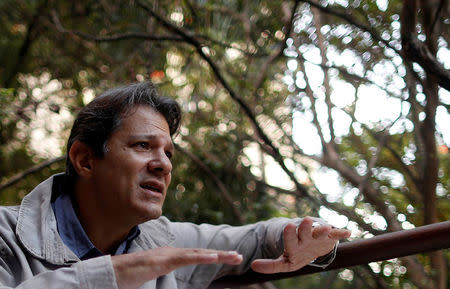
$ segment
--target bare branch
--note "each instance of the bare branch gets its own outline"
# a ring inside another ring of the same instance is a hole
[[[143,32],[131,32],[125,33],[106,36],[96,36],[79,31],[73,30],[69,30],[63,27],[55,10],[52,10],[51,13],[53,22],[58,31],[62,33],[67,34],[75,35],[84,39],[95,42],[109,42],[125,40],[132,39],[141,39],[151,41],[184,41],[181,37],[165,36],[156,36]]]
[[[26,35],[25,33],[25,38],[21,45],[17,56],[14,60],[14,65],[9,69],[5,71],[6,75],[4,84],[4,87],[9,87],[13,86],[15,79],[21,68],[25,62],[26,58],[34,40],[35,40],[37,27],[40,25],[40,18],[47,7],[47,1],[39,1],[40,3],[32,17],[31,21],[28,25]]]
[[[385,146],[391,153],[395,160],[397,160],[397,161],[403,169],[406,174],[413,182],[418,190],[420,190],[420,183],[418,178],[410,168],[406,165],[398,154],[392,147],[392,146],[387,143]]]
[[[323,35],[320,30],[322,25],[321,20],[321,15],[318,9],[313,7],[311,10],[314,16],[315,32],[317,36],[317,44],[319,48],[321,56],[321,64],[323,68],[324,78],[323,83],[325,90],[325,102],[327,106],[328,119],[328,127],[330,132],[331,142],[335,144],[335,137],[333,121],[332,114],[332,105],[330,97],[331,95],[331,90],[329,77],[328,72],[328,68],[326,68],[327,58],[326,53],[327,55],[327,50],[325,46],[325,40]]]
[[[105,36],[97,36],[86,33],[80,31],[72,30],[67,29],[63,27],[55,10],[51,11],[53,23],[58,31],[65,34],[70,34],[75,35],[89,41],[98,42],[110,42],[133,39],[141,39],[151,41],[169,41],[182,42],[185,40],[180,37],[168,36],[157,36],[144,32],[130,32],[124,33]],[[245,50],[240,48],[234,47],[228,44],[214,39],[209,36],[205,35],[197,35],[198,38],[203,39],[210,43],[222,46],[222,47],[233,48],[247,55],[254,57],[263,57],[267,56],[267,53],[256,53]]]
[[[405,0],[402,8],[401,25],[402,51],[407,60],[418,63],[428,73],[435,76],[439,85],[449,91],[450,91],[450,73],[436,58],[428,46],[418,40],[416,31],[417,11],[417,4],[416,0]],[[432,37],[429,34],[427,38]]]
[[[416,3],[415,5],[416,0],[406,0],[403,6],[402,17],[402,26],[401,30],[402,38],[402,52],[394,47],[387,41],[382,38],[375,29],[369,26],[359,23],[348,14],[318,4],[311,0],[297,0],[303,2],[304,2],[324,12],[338,17],[343,19],[349,23],[364,31],[369,32],[374,39],[382,43],[393,50],[403,58],[417,63],[421,65],[425,71],[434,75],[438,78],[438,82],[440,86],[450,91],[450,73],[436,58],[426,45],[419,41],[414,35],[416,35],[415,31],[410,30],[415,29],[415,25],[410,25],[411,23],[415,23]]]
[[[305,89],[302,90],[296,86],[296,88],[297,92],[304,91],[308,97],[311,103],[311,110],[313,113],[313,122],[316,128],[320,138],[322,145],[322,150],[325,154],[326,152],[326,142],[323,134],[321,125],[320,124],[318,119],[318,115],[316,109],[316,105],[314,93],[309,83],[309,79],[306,72],[304,62],[302,57],[298,58],[299,67],[303,75],[306,85],[305,84]],[[295,45],[298,46],[298,43]],[[297,42],[299,41],[295,41],[293,42]]]
[[[170,31],[179,35],[188,43],[195,47],[197,52],[201,58],[205,60],[218,80],[234,101],[236,101],[243,110],[245,114],[250,120],[256,132],[261,139],[263,145],[268,147],[266,148],[271,151],[270,155],[273,157],[294,183],[303,196],[311,198],[306,187],[299,183],[292,172],[286,167],[282,156],[278,149],[270,140],[264,132],[256,120],[256,117],[254,113],[244,100],[234,91],[225,79],[218,66],[214,63],[210,57],[206,55],[202,48],[204,47],[199,41],[189,34],[183,29],[172,24],[161,17],[148,7],[137,0],[137,4],[146,11],[159,22]]]
[[[326,6],[321,5],[312,0],[296,0],[298,1],[307,3],[323,12],[328,14],[333,15],[342,19],[353,25],[361,30],[369,32],[372,37],[377,41],[382,43],[394,51],[401,56],[401,52],[393,46],[387,41],[383,39],[375,29],[375,28],[360,23],[350,15],[344,12],[341,12],[335,9],[330,8]]]
[[[221,193],[224,200],[229,204],[232,209],[234,215],[238,220],[240,224],[245,224],[244,218],[239,210],[234,206],[232,197],[225,185],[211,170],[208,166],[192,153],[176,144],[175,145],[176,149],[181,152],[188,157],[201,169],[212,179],[219,189]]]
[[[272,53],[266,62],[263,64],[258,76],[254,82],[255,94],[256,95],[258,89],[261,87],[264,80],[266,76],[268,70],[271,64],[277,59],[283,55],[283,52],[286,47],[286,40],[291,36],[293,24],[295,19],[295,13],[297,9],[298,5],[298,2],[294,2],[296,3],[292,9],[291,14],[289,20],[286,24],[285,23],[286,27],[285,39],[279,47],[279,48]],[[288,5],[284,1],[282,5]]]
[[[403,44],[403,50],[410,61],[417,62],[427,72],[436,76],[438,80],[439,85],[449,91],[450,91],[450,72],[440,63],[437,60],[426,46],[421,43],[418,39],[415,39],[410,41]]]
[[[438,102],[438,92],[435,80],[440,77],[425,67],[422,63],[418,63],[426,70],[427,76],[423,88],[427,98],[425,109],[426,116],[421,125],[420,133],[423,141],[424,154],[423,169],[421,191],[424,201],[424,207],[425,223],[428,224],[437,221],[436,208],[436,200],[435,189],[436,191],[438,161],[436,149],[435,130],[435,119]],[[414,50],[419,48],[426,52],[424,60],[431,61],[435,58],[431,51],[435,49],[435,44],[433,40],[435,36],[428,26],[431,24],[429,15],[431,11],[428,6],[423,7],[424,12],[425,25],[424,29],[428,32],[426,43],[418,43],[417,35],[415,26],[417,21],[417,2],[413,0],[405,0],[403,5],[401,22],[402,26],[401,28],[402,44],[406,55],[413,61],[421,61],[416,59],[417,55],[413,55],[421,52]],[[450,81],[450,72],[446,71],[449,76]]]
[[[265,57],[269,56],[269,53],[263,51],[261,52],[255,51],[257,52],[252,52],[232,45],[228,43],[217,40],[212,38],[211,36],[203,34],[197,34],[195,38],[203,40],[209,44],[213,44],[226,48],[230,48],[235,49],[247,56],[256,57]]]
[[[316,200],[314,205],[318,207],[318,208],[323,205],[324,206],[344,216],[358,224],[362,229],[374,235],[378,235],[383,233],[384,231],[379,230],[374,228],[369,224],[368,224],[359,216],[354,212],[354,208],[349,208],[342,205],[338,203],[333,203],[328,201],[315,185],[315,189],[318,193],[316,196],[317,200]],[[262,181],[257,181],[259,185],[260,185],[268,189],[271,189],[277,192],[277,193],[291,195],[299,197],[298,192],[284,189],[270,185]]]
[[[361,192],[367,201],[369,203],[374,206],[375,210],[381,214],[386,220],[388,225],[388,230],[393,231],[397,231],[403,229],[398,221],[396,216],[388,207],[382,198],[380,198],[381,192],[373,187],[374,186],[368,183]],[[351,167],[335,153],[331,147],[326,154],[321,162],[324,165],[335,170],[340,173],[343,178],[354,186],[359,187],[364,181],[364,177],[359,175],[354,169],[355,168]]]
[[[409,273],[408,275],[411,280],[418,288],[423,289],[428,289],[433,288],[429,285],[431,285],[431,280],[428,278],[423,266],[418,260],[415,256],[404,256],[406,257],[399,258],[404,265],[408,268]]]
[[[0,191],[1,191],[17,183],[29,175],[39,171],[51,165],[60,161],[65,160],[66,156],[61,156],[56,158],[45,161],[39,164],[27,169],[24,171],[15,175],[7,180],[7,181],[0,185]]]
[[[448,4],[447,1],[448,0],[440,0],[439,6],[437,8],[434,16],[432,20],[431,31],[434,31],[434,27],[435,28],[440,16],[441,12],[444,11],[444,6]]]
[[[401,118],[401,111],[400,113],[396,120],[395,120],[385,127],[380,137],[376,138],[378,142],[377,149],[376,149],[368,163],[367,170],[367,172],[362,183],[358,186],[359,191],[363,191],[365,190],[369,180],[372,175],[372,170],[375,166],[378,159],[380,155],[382,148],[385,147],[389,136],[389,131],[394,124]]]
[[[363,265],[362,264],[361,268],[370,275],[376,284],[376,288],[379,289],[389,289],[389,285],[385,281],[372,271],[371,267],[367,264]]]
[[[423,179],[421,180],[422,186],[424,221],[425,224],[433,223],[438,221],[437,206],[436,186],[438,182],[438,176],[439,160],[436,147],[436,111],[439,103],[438,84],[442,87],[450,91],[450,72],[442,64],[437,61],[436,56],[438,47],[437,43],[437,39],[440,33],[434,26],[435,20],[442,3],[438,0],[432,1],[420,1],[421,6],[417,8],[417,2],[409,0],[405,0],[403,4],[401,24],[402,24],[401,34],[403,50],[406,56],[412,61],[419,63],[426,72],[426,76],[423,87],[426,97],[425,111],[426,116],[422,123],[421,132],[424,146]],[[435,288],[445,288],[447,283],[447,273],[445,269],[445,258],[442,252],[433,252],[429,254],[430,258],[431,267],[434,273],[432,277]],[[421,18],[426,38],[424,42],[420,42],[415,32],[415,26],[409,28],[408,25],[415,24],[417,20],[416,15],[421,11]]]

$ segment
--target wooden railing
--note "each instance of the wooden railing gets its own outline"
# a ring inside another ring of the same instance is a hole
[[[343,268],[406,256],[421,253],[450,248],[450,221],[443,222],[419,227],[412,229],[383,234],[367,239],[362,239],[354,241],[341,243],[338,247],[335,260],[327,268],[323,269],[318,267],[308,266],[294,272],[274,274],[261,274],[251,271],[239,276],[226,276],[215,281],[209,288],[210,289],[245,286],[251,284],[269,281],[336,269]]]

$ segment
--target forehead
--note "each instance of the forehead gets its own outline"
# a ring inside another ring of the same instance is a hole
[[[141,105],[131,109],[122,119],[120,126],[116,132],[120,134],[149,134],[153,135],[156,134],[160,134],[166,136],[170,139],[170,131],[169,126],[166,120],[162,114],[158,112],[153,108],[149,106]]]

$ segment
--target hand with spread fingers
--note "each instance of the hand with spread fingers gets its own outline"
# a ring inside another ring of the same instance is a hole
[[[203,264],[222,264],[237,265],[242,262],[242,256],[234,251],[228,251],[194,248],[159,247],[154,249],[127,254],[119,255],[111,257],[119,289],[133,289],[138,288],[147,281],[152,280],[169,273],[181,267],[190,265]]]
[[[350,236],[350,231],[343,229],[337,229],[327,225],[320,225],[313,228],[313,219],[309,217],[305,217],[298,227],[292,223],[287,224],[283,231],[284,245],[284,252],[278,259],[257,259],[252,262],[251,267],[254,271],[261,273],[270,274],[282,272],[288,272],[295,271],[309,264],[318,258],[331,252],[339,240]]]

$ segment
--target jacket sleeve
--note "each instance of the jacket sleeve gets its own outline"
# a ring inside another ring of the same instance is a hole
[[[283,241],[282,232],[287,223],[292,222],[298,225],[302,219],[273,218],[267,221],[259,222],[254,224],[237,227],[225,225],[214,226],[206,224],[196,225],[189,223],[170,223],[171,232],[175,235],[175,241],[174,246],[179,247],[194,247],[236,251],[243,255],[243,261],[239,266],[219,265],[206,265],[191,266],[175,271],[176,277],[194,285],[193,282],[210,282],[225,275],[236,274],[242,274],[248,270],[252,261],[259,258],[277,258],[283,253]],[[314,265],[324,267],[334,260],[334,253],[332,252],[324,261]],[[318,223],[323,223],[321,219],[317,219]]]
[[[86,289],[84,288],[94,289],[107,288],[118,289],[110,256],[109,255],[78,262],[69,267],[46,271],[33,276],[23,278],[23,274],[28,275],[29,268],[17,268],[12,264],[8,264],[2,259],[0,259],[0,289],[8,289],[12,288],[21,289],[58,289],[62,288],[67,289]],[[18,279],[27,279],[22,282]]]

